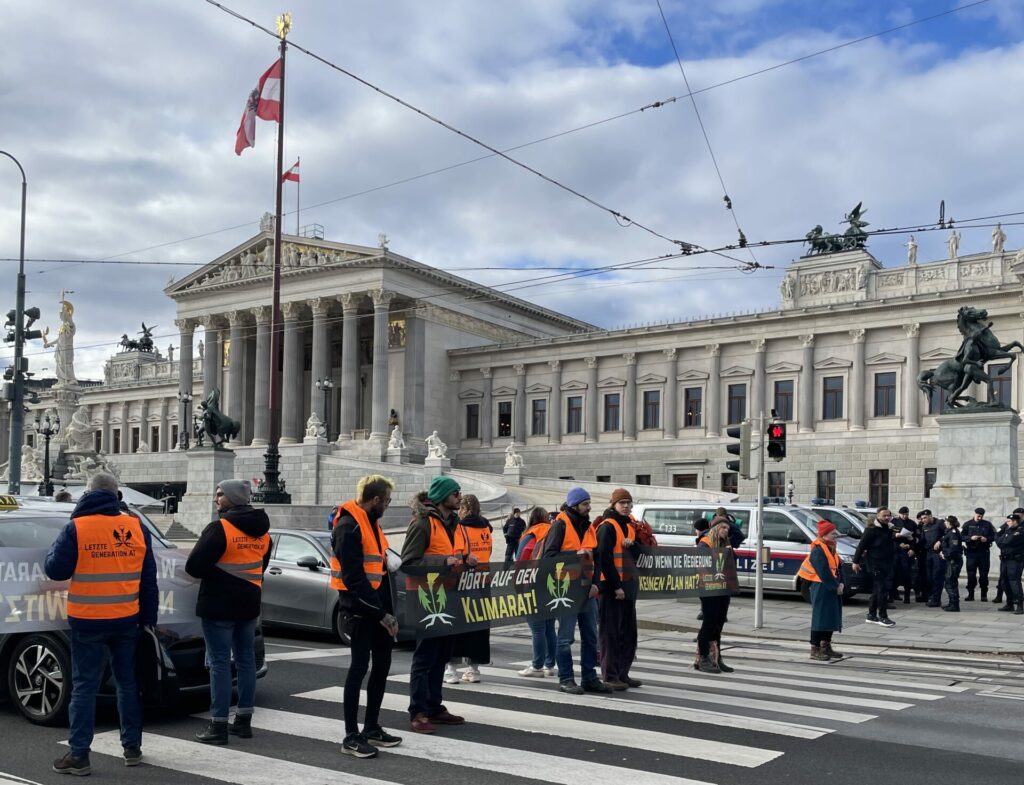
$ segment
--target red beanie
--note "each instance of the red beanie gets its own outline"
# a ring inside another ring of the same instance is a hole
[[[817,523],[817,534],[820,539],[829,533],[835,531],[836,529],[835,525],[827,521],[822,520]]]

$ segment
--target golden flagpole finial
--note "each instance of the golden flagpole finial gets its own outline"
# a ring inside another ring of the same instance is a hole
[[[292,27],[292,15],[290,12],[286,12],[276,18],[277,31],[280,39],[285,39]]]

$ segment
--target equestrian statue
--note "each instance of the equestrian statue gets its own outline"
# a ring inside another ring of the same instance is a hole
[[[202,446],[207,437],[214,448],[221,447],[225,442],[238,436],[241,426],[240,422],[222,413],[219,407],[220,389],[213,388],[205,400],[200,403],[200,420],[196,435],[196,446]]]

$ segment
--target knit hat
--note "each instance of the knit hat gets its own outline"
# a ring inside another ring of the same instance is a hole
[[[574,487],[568,491],[566,499],[566,507],[574,507],[583,502],[589,501],[591,497],[587,491],[581,487]]]
[[[249,505],[251,498],[251,486],[249,480],[237,479],[229,479],[219,482],[218,486],[232,506],[236,506]]]
[[[831,532],[836,531],[835,525],[830,522],[822,520],[817,523],[817,534],[820,539]]]
[[[457,481],[450,477],[445,475],[439,475],[433,478],[427,491],[427,496],[430,501],[436,504],[442,502],[452,494],[460,490],[460,486]]]
[[[908,507],[904,506],[899,508],[898,513],[901,514],[909,514],[910,511]]]
[[[695,534],[700,534],[710,529],[710,522],[706,517],[701,516],[694,521],[693,526]]]
[[[980,507],[976,508],[975,507],[974,513],[980,515],[984,515],[985,513],[985,509]]]
[[[629,491],[624,488],[617,488],[612,493],[610,501],[610,507],[621,501],[628,501],[632,503],[633,499]]]

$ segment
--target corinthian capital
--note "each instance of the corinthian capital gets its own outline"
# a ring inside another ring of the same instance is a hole
[[[395,292],[381,288],[381,289],[371,291],[370,294],[375,308],[387,308],[395,296]]]
[[[720,356],[721,352],[721,344],[717,343],[713,343],[706,346],[709,355],[714,356]]]
[[[181,335],[189,335],[193,334],[199,320],[188,318],[184,319],[176,319],[174,323],[177,328],[178,328]]]
[[[227,313],[227,320],[231,327],[241,326],[247,323],[248,319],[248,312],[245,310],[236,310]]]
[[[809,348],[814,346],[815,340],[815,334],[805,334],[799,336],[801,344],[804,348]]]
[[[269,323],[271,316],[271,306],[258,306],[250,309],[250,311],[256,323],[260,324]]]
[[[337,299],[341,303],[344,313],[348,314],[356,311],[358,307],[360,295],[357,295],[351,292],[342,293]]]
[[[920,331],[920,323],[912,323],[903,325],[907,338],[918,338]]]
[[[281,303],[281,312],[284,319],[291,321],[298,319],[304,306],[302,302],[296,301],[290,301],[288,302]]]
[[[866,334],[866,330],[863,328],[859,328],[848,331],[853,343],[856,344],[864,343]]]
[[[220,314],[208,314],[200,317],[199,321],[207,331],[217,330],[224,326],[223,316]]]
[[[322,317],[328,314],[332,300],[331,298],[318,297],[307,301],[312,311],[314,316],[318,316]]]

